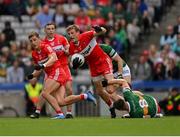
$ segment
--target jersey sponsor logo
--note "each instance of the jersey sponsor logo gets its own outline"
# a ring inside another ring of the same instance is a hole
[[[48,58],[46,58],[37,62],[39,63],[37,64],[42,64],[48,61]]]
[[[80,53],[81,54],[86,57],[86,56],[91,55],[89,54],[93,51],[94,47],[98,44],[97,43],[95,38],[93,38],[88,45],[89,46],[85,46],[87,47],[83,49]]]
[[[62,45],[58,45],[54,47],[52,47],[54,51],[64,51],[64,46]]]

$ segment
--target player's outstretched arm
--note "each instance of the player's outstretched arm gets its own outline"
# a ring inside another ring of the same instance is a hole
[[[93,26],[93,27],[95,31],[94,35],[95,37],[101,35],[105,34],[107,30],[103,27],[97,26]]]
[[[33,73],[28,75],[27,78],[29,80],[33,79],[35,77],[39,77],[40,73],[41,75],[42,70],[34,70]]]
[[[123,87],[124,88],[130,88],[126,80],[122,79],[114,79],[107,81],[108,80],[103,80],[102,83],[103,87],[105,87],[109,85],[118,84],[118,85]]]

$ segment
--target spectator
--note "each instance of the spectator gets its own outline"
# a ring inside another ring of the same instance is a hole
[[[127,10],[126,17],[126,19],[128,23],[132,23],[134,19],[135,20],[137,21],[137,25],[140,26],[142,21],[142,17],[140,11],[139,11],[136,3],[134,2],[130,4],[130,10]]]
[[[180,34],[178,34],[177,37],[177,43],[174,44],[172,48],[171,46],[171,50],[179,56],[180,56]]]
[[[47,23],[52,22],[53,16],[49,11],[49,6],[47,5],[43,5],[42,10],[42,11],[37,14],[35,22],[36,23],[36,27],[39,29],[43,28]]]
[[[19,22],[22,23],[23,21],[21,17],[22,15],[26,13],[24,1],[25,2],[24,0],[13,0],[12,4],[10,4],[8,9],[9,9],[10,14],[13,15],[18,18]]]
[[[28,0],[26,3],[26,11],[29,16],[32,16],[36,14],[41,10],[41,6],[39,2],[40,1],[34,0]]]
[[[128,41],[128,36],[126,30],[126,23],[125,19],[121,19],[119,23],[119,30],[117,30],[116,34],[117,40],[118,38],[123,46],[125,57],[126,58],[128,58],[129,53],[128,52],[129,48]]]
[[[137,25],[137,20],[135,19],[134,18],[133,22],[128,24],[127,27],[127,33],[129,41],[132,46],[135,45],[136,41],[138,38],[140,33],[140,29]]]
[[[75,16],[77,15],[80,9],[79,5],[76,3],[74,3],[74,0],[67,0],[67,3],[63,4],[64,12],[67,16],[67,22],[68,24],[67,25],[75,23],[74,22]]]
[[[108,19],[106,21],[106,26],[110,27],[114,27],[115,21],[114,14],[111,12],[109,12],[108,15]]]
[[[16,40],[16,36],[15,32],[13,28],[11,28],[11,23],[8,21],[5,22],[5,27],[2,32],[3,33],[5,34],[5,44],[6,42],[9,46],[10,42],[11,41],[15,41]]]
[[[174,27],[174,34],[180,34],[180,16],[178,16],[177,19],[177,23]]]
[[[6,81],[6,74],[7,76],[6,70],[9,65],[7,61],[7,58],[5,56],[1,55],[0,56],[0,83],[5,83]]]
[[[7,47],[3,47],[1,51],[2,56],[6,56],[4,57],[7,58],[7,63],[10,64],[12,63],[14,59],[10,52],[9,48]]]
[[[139,11],[140,11],[141,15],[142,15],[145,13],[143,12],[148,10],[148,7],[144,1],[145,0],[135,0],[136,3]]]
[[[167,73],[168,77],[167,75],[168,79],[173,80],[178,80],[180,77],[180,70],[178,66],[176,66],[176,63],[174,59],[173,58],[169,58],[168,60],[167,69]]]
[[[151,72],[151,67],[147,61],[146,57],[143,55],[141,55],[138,62],[134,64],[134,71],[131,72],[133,72],[132,75],[133,73],[133,78],[137,80],[150,80],[152,75]]]
[[[177,88],[172,88],[170,92],[168,97],[167,97],[161,101],[160,100],[159,104],[161,108],[164,112],[166,115],[180,115],[180,96],[179,89]]]
[[[105,6],[104,4],[101,8],[101,14],[103,17],[103,18],[107,19],[109,11],[110,13],[111,11],[114,15],[114,9],[112,5],[112,1],[108,0]]]
[[[163,65],[163,60],[160,58],[158,58],[155,63],[153,71],[153,80],[157,81],[160,80],[165,80],[166,78],[166,68],[164,64]]]
[[[152,63],[155,64],[155,62],[160,55],[158,54],[160,54],[157,49],[156,45],[152,44],[151,44],[148,51],[149,53],[149,58]]]
[[[86,14],[83,9],[80,9],[77,17],[75,17],[74,23],[79,26],[81,31],[83,32],[87,30],[89,29],[87,28],[89,28],[91,24],[91,20]]]
[[[104,26],[106,25],[106,21],[105,20],[102,16],[100,12],[100,9],[97,8],[95,11],[95,16],[92,20],[92,25],[95,26],[95,25]]]
[[[67,24],[67,20],[66,22],[67,18],[65,14],[64,15],[64,10],[62,5],[57,5],[56,8],[56,10],[53,16],[53,22],[55,22],[55,24],[59,27],[63,27],[64,25],[64,28]]]
[[[124,52],[123,46],[119,39],[116,37],[114,29],[110,29],[108,33],[108,37],[110,40],[109,46],[110,44],[120,56],[123,56],[123,52]],[[108,44],[108,42],[106,39],[106,44]]]
[[[80,7],[86,12],[88,16],[92,17],[96,15],[95,11],[96,5],[96,0],[80,0]]]
[[[125,18],[126,17],[126,13],[124,9],[122,4],[119,2],[117,3],[116,3],[115,7],[114,16],[116,20]]]
[[[174,34],[173,30],[173,26],[172,25],[168,25],[168,27],[166,29],[166,34],[161,36],[160,41],[161,50],[166,44],[168,44],[172,47],[175,43],[176,45],[177,40],[177,36]]]
[[[4,47],[9,47],[8,43],[7,43],[5,34],[4,33],[0,33],[0,52],[1,54],[1,49]]]
[[[19,83],[24,81],[24,72],[23,67],[22,69],[19,65],[19,60],[17,59],[15,59],[13,63],[13,65],[8,68],[7,69],[7,82],[10,83]]]
[[[143,32],[144,34],[148,34],[149,36],[150,32],[151,22],[150,18],[148,14],[148,11],[144,11],[142,18],[143,28]]]
[[[26,84],[25,85],[25,89],[24,87],[25,92],[26,106],[26,114],[29,115],[33,113],[35,109],[35,106],[38,101],[38,99],[43,87],[42,84],[38,83],[36,78],[35,78],[31,80]]]
[[[0,0],[0,15],[6,15],[7,13],[7,6],[4,2],[4,0]]]

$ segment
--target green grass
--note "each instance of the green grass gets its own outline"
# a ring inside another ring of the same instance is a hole
[[[97,118],[91,117],[93,118],[76,118],[69,120],[70,119],[62,120],[52,120],[48,118],[33,119],[25,118],[0,118],[0,136],[13,135],[28,135],[32,136],[34,135],[51,136],[55,135],[59,136],[66,135],[72,136],[73,135],[79,135],[77,136],[84,135],[89,136],[94,135],[98,136],[99,135],[103,136],[106,135],[110,136],[115,135],[180,135],[180,117],[166,117],[158,119],[123,119],[119,118],[115,119],[105,118]]]

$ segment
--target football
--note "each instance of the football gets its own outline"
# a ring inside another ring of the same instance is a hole
[[[84,64],[85,60],[84,56],[78,53],[76,53],[72,55],[71,59],[70,64],[72,68],[78,68],[82,66]]]

